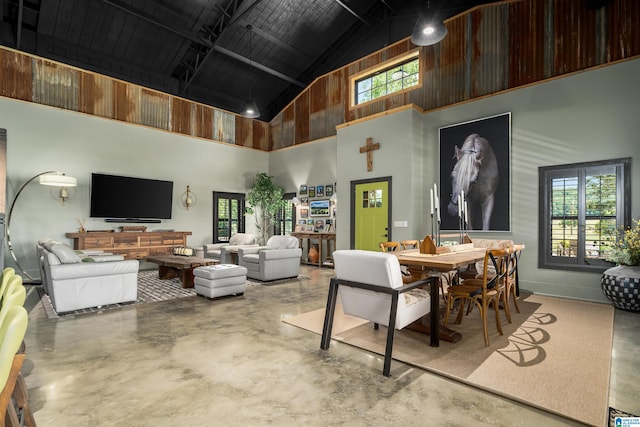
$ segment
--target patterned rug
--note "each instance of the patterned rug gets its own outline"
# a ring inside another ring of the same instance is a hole
[[[52,306],[49,296],[45,294],[41,286],[37,287],[38,293],[45,312],[49,319],[58,319],[64,317],[70,317],[83,314],[100,312],[138,304],[142,304],[196,296],[196,294],[193,288],[183,288],[178,278],[163,280],[158,279],[158,270],[147,270],[138,272],[138,296],[135,302],[128,303],[107,305],[62,313],[57,313]],[[297,282],[308,280],[308,276],[301,275],[296,278],[278,280],[270,282],[263,282],[247,279],[247,286],[268,286],[286,283]]]

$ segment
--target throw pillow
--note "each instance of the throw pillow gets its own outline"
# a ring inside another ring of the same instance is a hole
[[[62,243],[57,243],[51,246],[51,250],[58,258],[62,264],[66,264],[77,263],[81,262],[81,258],[77,255],[73,249],[67,245]]]

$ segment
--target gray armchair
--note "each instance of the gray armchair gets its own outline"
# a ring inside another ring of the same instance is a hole
[[[268,241],[266,246],[250,248],[245,247],[239,249],[238,258],[239,265],[247,268],[247,277],[262,281],[269,281],[286,278],[297,277],[300,269],[300,259],[303,251],[299,248],[298,239],[291,236],[282,236],[278,235],[271,237]]]
[[[236,250],[242,247],[259,247],[256,243],[256,235],[245,233],[237,233],[230,237],[229,242],[224,243],[206,244],[203,247],[203,254],[204,258],[209,258],[219,260],[221,264],[228,264],[232,263],[230,250]]]

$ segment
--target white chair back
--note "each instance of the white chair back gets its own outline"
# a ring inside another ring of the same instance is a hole
[[[399,262],[395,255],[387,253],[358,250],[338,250],[333,253],[334,264],[337,278],[339,279],[371,284],[383,287],[397,288],[403,286],[402,276]],[[344,313],[350,315],[368,320],[388,327],[391,302],[391,295],[383,293],[345,286],[340,286],[338,289]],[[398,302],[398,313],[395,328],[400,329],[405,326],[401,320],[405,305],[405,297],[401,296]]]

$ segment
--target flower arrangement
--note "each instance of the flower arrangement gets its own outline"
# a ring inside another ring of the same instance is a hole
[[[632,220],[632,225],[624,231],[621,237],[617,239],[605,253],[605,260],[612,262],[618,265],[622,265],[635,266],[640,265],[640,219]]]

